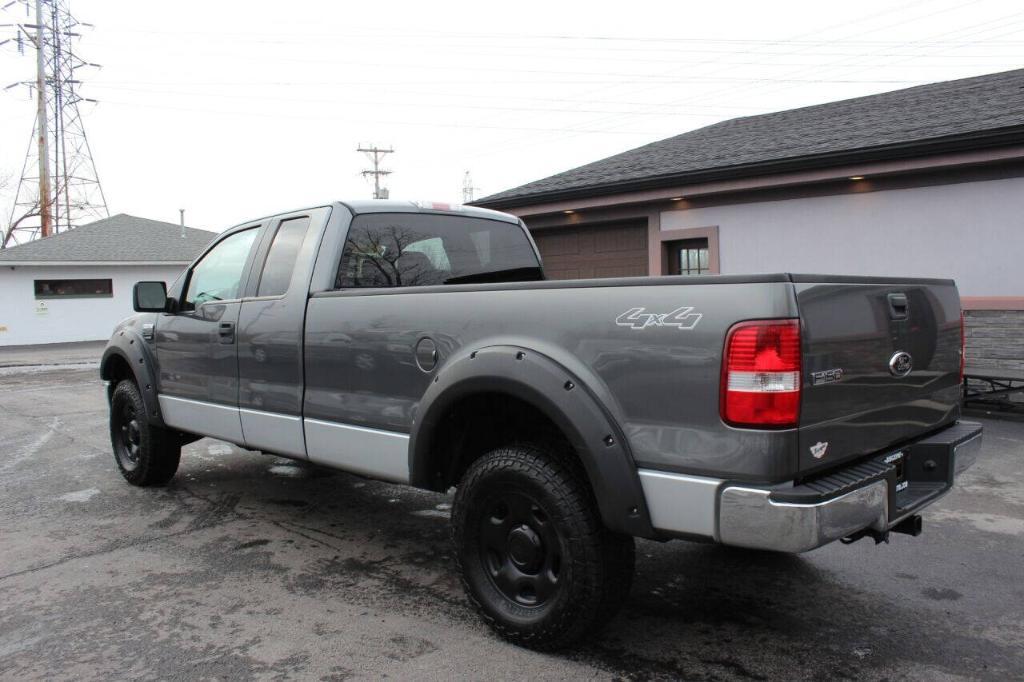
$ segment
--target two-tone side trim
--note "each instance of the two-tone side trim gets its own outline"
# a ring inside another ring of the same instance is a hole
[[[304,431],[301,418],[297,416],[240,408],[239,411],[246,447],[278,454],[306,458]]]
[[[653,527],[660,531],[715,538],[716,534],[717,499],[719,486],[724,482],[720,479],[690,476],[659,471],[641,469],[638,473]]]
[[[159,395],[158,399],[164,423],[171,427],[190,433],[195,433],[239,444],[244,442],[242,426],[238,408],[231,406],[164,395]]]
[[[394,482],[409,483],[409,435],[405,434],[307,418],[304,422],[306,446],[309,460],[323,465]]]

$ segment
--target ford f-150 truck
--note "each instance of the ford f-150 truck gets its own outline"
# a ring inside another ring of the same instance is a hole
[[[541,649],[577,641],[611,617],[629,594],[636,538],[698,540],[761,550],[804,552],[836,540],[887,539],[890,532],[920,533],[922,509],[947,492],[981,446],[981,426],[958,420],[964,336],[958,291],[951,280],[776,274],[546,281],[537,247],[520,219],[485,209],[392,201],[339,202],[246,222],[221,234],[175,283],[141,282],[134,290],[135,315],[118,324],[102,358],[101,375],[108,382],[111,439],[117,465],[128,482],[141,486],[167,484],[178,467],[182,445],[205,435],[255,450],[434,491],[455,490],[451,523],[457,564],[469,599],[493,629],[514,642]]]

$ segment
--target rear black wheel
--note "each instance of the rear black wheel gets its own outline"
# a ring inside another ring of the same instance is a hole
[[[572,643],[604,624],[617,611],[629,593],[634,557],[633,538],[609,532],[601,523],[593,497],[581,471],[555,452],[532,446],[514,446],[496,450],[476,461],[465,474],[456,493],[453,514],[453,539],[465,589],[478,612],[497,633],[515,643],[537,649],[555,649]]]
[[[136,385],[131,380],[123,380],[116,387],[112,395],[110,410],[110,435],[116,463],[124,478],[131,484],[141,486],[154,486],[165,485],[174,475],[179,465],[181,445],[176,433],[151,425],[146,418],[145,405]]]

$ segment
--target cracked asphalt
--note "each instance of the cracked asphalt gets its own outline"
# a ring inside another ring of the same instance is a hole
[[[494,638],[472,613],[454,574],[445,530],[451,499],[302,465],[204,439],[186,447],[177,477],[164,489],[133,489],[117,473],[108,443],[104,387],[91,366],[0,368],[0,671],[2,679],[335,679],[378,677],[429,679],[866,679],[870,680],[1017,679],[1024,677],[1024,424],[987,419],[984,452],[961,486],[926,513],[922,537],[895,536],[889,545],[832,545],[802,556],[761,554],[699,544],[639,542],[636,580],[627,606],[605,632],[582,648],[555,655],[520,650]]]

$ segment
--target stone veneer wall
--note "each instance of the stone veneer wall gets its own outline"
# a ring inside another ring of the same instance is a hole
[[[1024,310],[970,310],[965,313],[966,331],[967,365],[971,369],[997,374],[1001,372],[1024,377]],[[1024,394],[1015,394],[1013,398],[1014,402],[1024,402]]]

